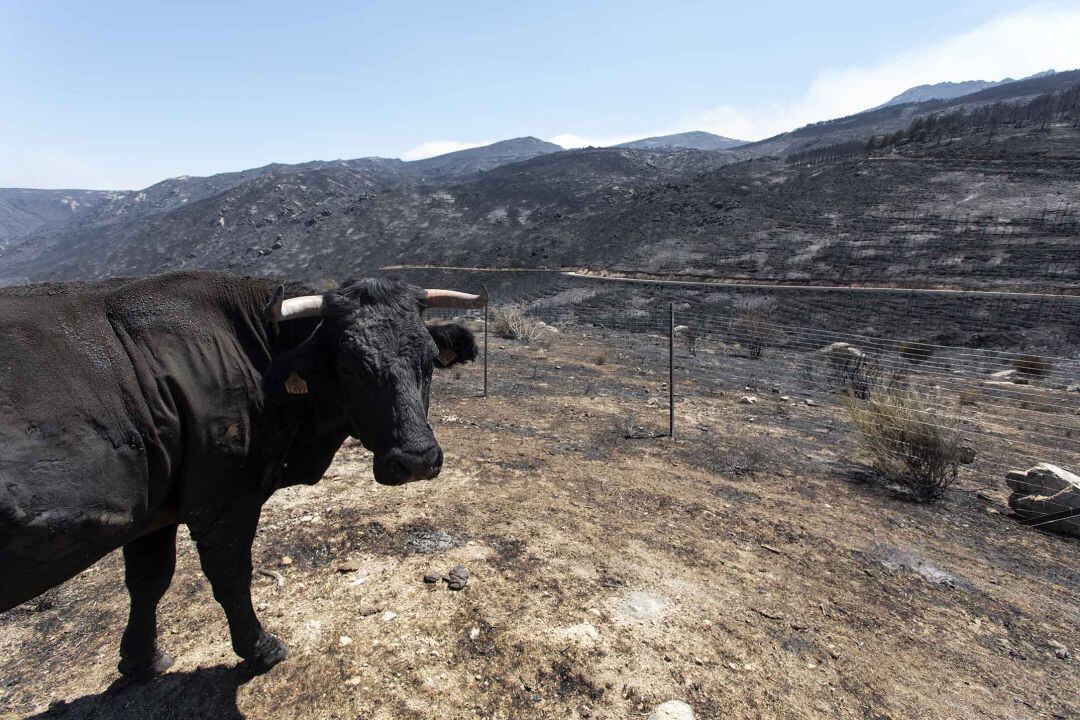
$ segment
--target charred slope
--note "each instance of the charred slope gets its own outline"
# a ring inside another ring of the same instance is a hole
[[[183,176],[167,179],[138,191],[115,191],[0,189],[0,242],[9,245],[27,235],[116,223],[161,214],[223,193],[266,176],[280,177],[291,174],[322,171],[363,174],[380,187],[407,183],[448,181],[469,176],[507,164],[525,160],[563,149],[557,145],[529,137],[502,141],[489,145],[410,162],[388,158],[370,157],[347,160],[315,161],[298,164],[274,163],[261,167],[206,176]]]
[[[955,98],[884,106],[845,117],[813,124],[764,140],[740,146],[733,151],[743,158],[757,158],[771,156],[780,156],[855,140],[865,141],[872,136],[889,134],[905,128],[915,119],[959,107],[980,105],[1003,101],[1019,101],[1050,92],[1066,90],[1080,82],[1080,69],[1048,75],[1042,75],[994,86]]]
[[[730,161],[729,155],[685,150],[668,152],[605,148],[552,153],[453,181],[438,183],[384,183],[383,178],[336,163],[305,171],[270,172],[211,197],[156,214],[32,236],[0,259],[0,276],[16,279],[94,278],[118,274],[138,274],[185,267],[226,268],[244,272],[283,272],[309,279],[365,271],[379,264],[409,261],[498,264],[550,264],[591,254],[572,229],[585,218],[606,213],[655,184],[716,168]]]
[[[109,204],[119,194],[107,191],[73,190],[47,190],[16,188],[0,188],[0,245],[6,245],[19,238],[42,229],[83,222],[92,217],[100,208]]]
[[[1021,288],[1075,287],[1078,281],[1076,209],[1066,205],[1080,193],[1080,129],[1061,123],[1053,126],[1003,129],[988,143],[985,136],[956,139],[946,144],[910,142],[889,155],[801,166],[770,159],[731,163],[731,153],[603,148],[552,153],[443,183],[381,182],[381,177],[337,163],[299,172],[270,172],[211,197],[153,215],[26,238],[15,250],[0,257],[0,274],[16,280],[89,278],[199,267],[246,273],[277,273],[309,281],[366,273],[388,263],[506,267],[584,267],[666,275],[799,282]]]

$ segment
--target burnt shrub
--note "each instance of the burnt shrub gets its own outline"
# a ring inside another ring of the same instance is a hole
[[[765,304],[744,304],[736,308],[730,327],[730,332],[733,340],[739,344],[750,358],[757,359],[762,357],[766,348],[779,343],[779,332],[773,321],[772,307]]]
[[[1052,369],[1052,365],[1048,358],[1027,354],[1023,354],[1016,357],[1013,361],[1012,366],[1021,375],[1034,378],[1039,377],[1044,377],[1050,374]]]
[[[935,351],[934,346],[924,343],[912,341],[906,341],[899,344],[898,350],[901,357],[907,361],[916,364],[922,363],[930,359],[933,355]]]
[[[913,389],[896,381],[875,383],[863,399],[851,393],[845,396],[845,405],[860,434],[861,443],[871,457],[873,467],[886,479],[909,489],[917,500],[930,501],[938,499],[956,479],[965,454],[959,443],[961,435],[956,421],[935,410],[943,404],[932,394]]]

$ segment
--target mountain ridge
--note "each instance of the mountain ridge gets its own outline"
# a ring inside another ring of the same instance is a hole
[[[727,150],[745,144],[746,141],[734,139],[703,131],[689,131],[681,133],[649,137],[622,143],[615,146],[636,149],[689,149],[709,151],[720,150]]]

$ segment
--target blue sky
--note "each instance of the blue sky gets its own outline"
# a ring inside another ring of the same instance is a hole
[[[377,2],[242,3],[68,2],[0,0],[0,187],[138,188],[177,174],[208,174],[278,162],[380,155],[412,158],[510,137],[532,135],[569,145],[612,143],[652,134],[699,129],[750,140],[875,105],[914,84],[944,80],[991,79],[1080,66],[1080,1],[1037,4],[990,0],[974,2],[673,2],[423,3]]]

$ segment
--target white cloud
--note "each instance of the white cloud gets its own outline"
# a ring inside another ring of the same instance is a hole
[[[483,146],[491,143],[493,141],[477,142],[466,142],[451,140],[435,140],[422,143],[411,148],[401,155],[403,160],[418,160],[457,151]]]
[[[772,103],[754,107],[718,106],[690,116],[683,125],[741,139],[753,140],[767,137],[813,122],[848,115],[879,105],[910,87],[923,84],[977,79],[996,80],[1011,76],[1018,78],[1049,69],[1066,70],[1080,68],[1080,9],[1080,8],[1043,7],[1006,15],[933,44],[908,50],[875,65],[828,69],[818,74],[801,97],[793,101]]]

